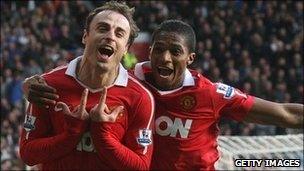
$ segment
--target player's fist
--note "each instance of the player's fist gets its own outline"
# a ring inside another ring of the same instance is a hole
[[[56,89],[50,86],[48,86],[44,79],[40,76],[39,75],[35,75],[31,77],[25,79],[22,86],[23,91],[28,101],[35,104],[39,106],[43,106],[47,107],[48,105],[52,105],[56,104],[56,101],[54,101],[60,97],[56,94]]]
[[[123,106],[119,106],[114,109],[115,110],[110,111],[107,106],[105,102],[106,100],[107,90],[105,87],[102,91],[102,93],[98,104],[93,107],[95,108],[92,108],[89,115],[92,121],[99,122],[115,122],[118,115],[118,114],[122,112],[123,108]]]
[[[71,112],[68,106],[63,102],[58,102],[55,107],[55,111],[58,111],[63,110],[63,113],[70,116],[83,120],[85,120],[89,118],[89,115],[85,108],[87,103],[88,89],[85,89],[82,94],[81,100],[79,105]]]

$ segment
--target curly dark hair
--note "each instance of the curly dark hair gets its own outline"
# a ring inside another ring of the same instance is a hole
[[[164,32],[173,32],[183,36],[185,38],[187,45],[188,48],[190,52],[194,52],[195,51],[196,43],[196,36],[194,31],[192,27],[188,24],[180,20],[169,19],[171,20],[167,20],[161,23],[153,33],[152,36],[152,43],[154,42],[155,38],[159,33]]]

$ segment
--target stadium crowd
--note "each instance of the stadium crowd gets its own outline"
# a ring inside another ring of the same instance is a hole
[[[180,19],[192,25],[197,35],[197,57],[195,62],[191,67],[199,71],[212,81],[220,81],[240,89],[245,92],[268,100],[280,102],[292,102],[303,103],[303,1],[219,1],[205,2],[184,0],[182,1],[132,1],[127,3],[136,8],[135,17],[136,21],[141,31],[151,33],[163,20],[172,18]],[[81,53],[83,48],[81,41],[85,18],[90,10],[101,4],[103,2],[87,1],[1,1],[1,120],[1,170],[17,170],[24,169],[24,164],[18,158],[18,147],[19,133],[24,119],[25,103],[22,91],[22,81],[29,76],[49,71],[57,66],[63,65]],[[220,125],[221,135],[271,135],[292,133],[291,131],[279,127],[240,123],[232,121],[222,120]]]

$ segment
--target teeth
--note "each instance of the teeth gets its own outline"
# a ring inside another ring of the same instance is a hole
[[[99,46],[98,50],[99,49],[100,50],[104,49],[114,51],[114,48],[108,45],[103,45],[105,46]]]
[[[166,77],[172,74],[173,70],[167,67],[158,67],[158,71],[160,75]]]
[[[106,46],[101,46],[98,50],[101,54],[105,54],[109,56],[111,56],[113,54],[114,50],[114,48],[108,45],[104,45]]]
[[[112,47],[106,47],[108,46],[104,47],[104,49],[111,50],[112,50]]]
[[[113,47],[109,46],[110,45],[106,45],[102,47],[102,48],[113,51]]]
[[[169,70],[173,70],[171,68],[165,67],[158,67],[158,69]]]

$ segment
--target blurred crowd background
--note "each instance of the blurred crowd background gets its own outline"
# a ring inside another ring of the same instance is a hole
[[[135,19],[142,32],[151,33],[164,19],[180,19],[192,25],[197,35],[197,57],[195,63],[190,67],[201,72],[206,77],[215,82],[223,82],[239,89],[246,93],[269,100],[279,102],[292,102],[303,103],[303,1],[212,1],[206,2],[181,0],[179,1],[132,1],[127,3],[136,8]],[[1,170],[24,170],[24,164],[18,158],[18,147],[19,131],[24,120],[25,103],[21,86],[23,80],[27,77],[49,71],[57,66],[65,64],[72,59],[82,53],[83,47],[81,40],[86,17],[89,11],[102,4],[102,1],[26,1],[1,1],[1,94]],[[222,135],[266,135],[287,134],[301,132],[301,130],[291,130],[273,126],[264,126],[253,124],[238,123],[234,121],[222,119],[220,126]]]

